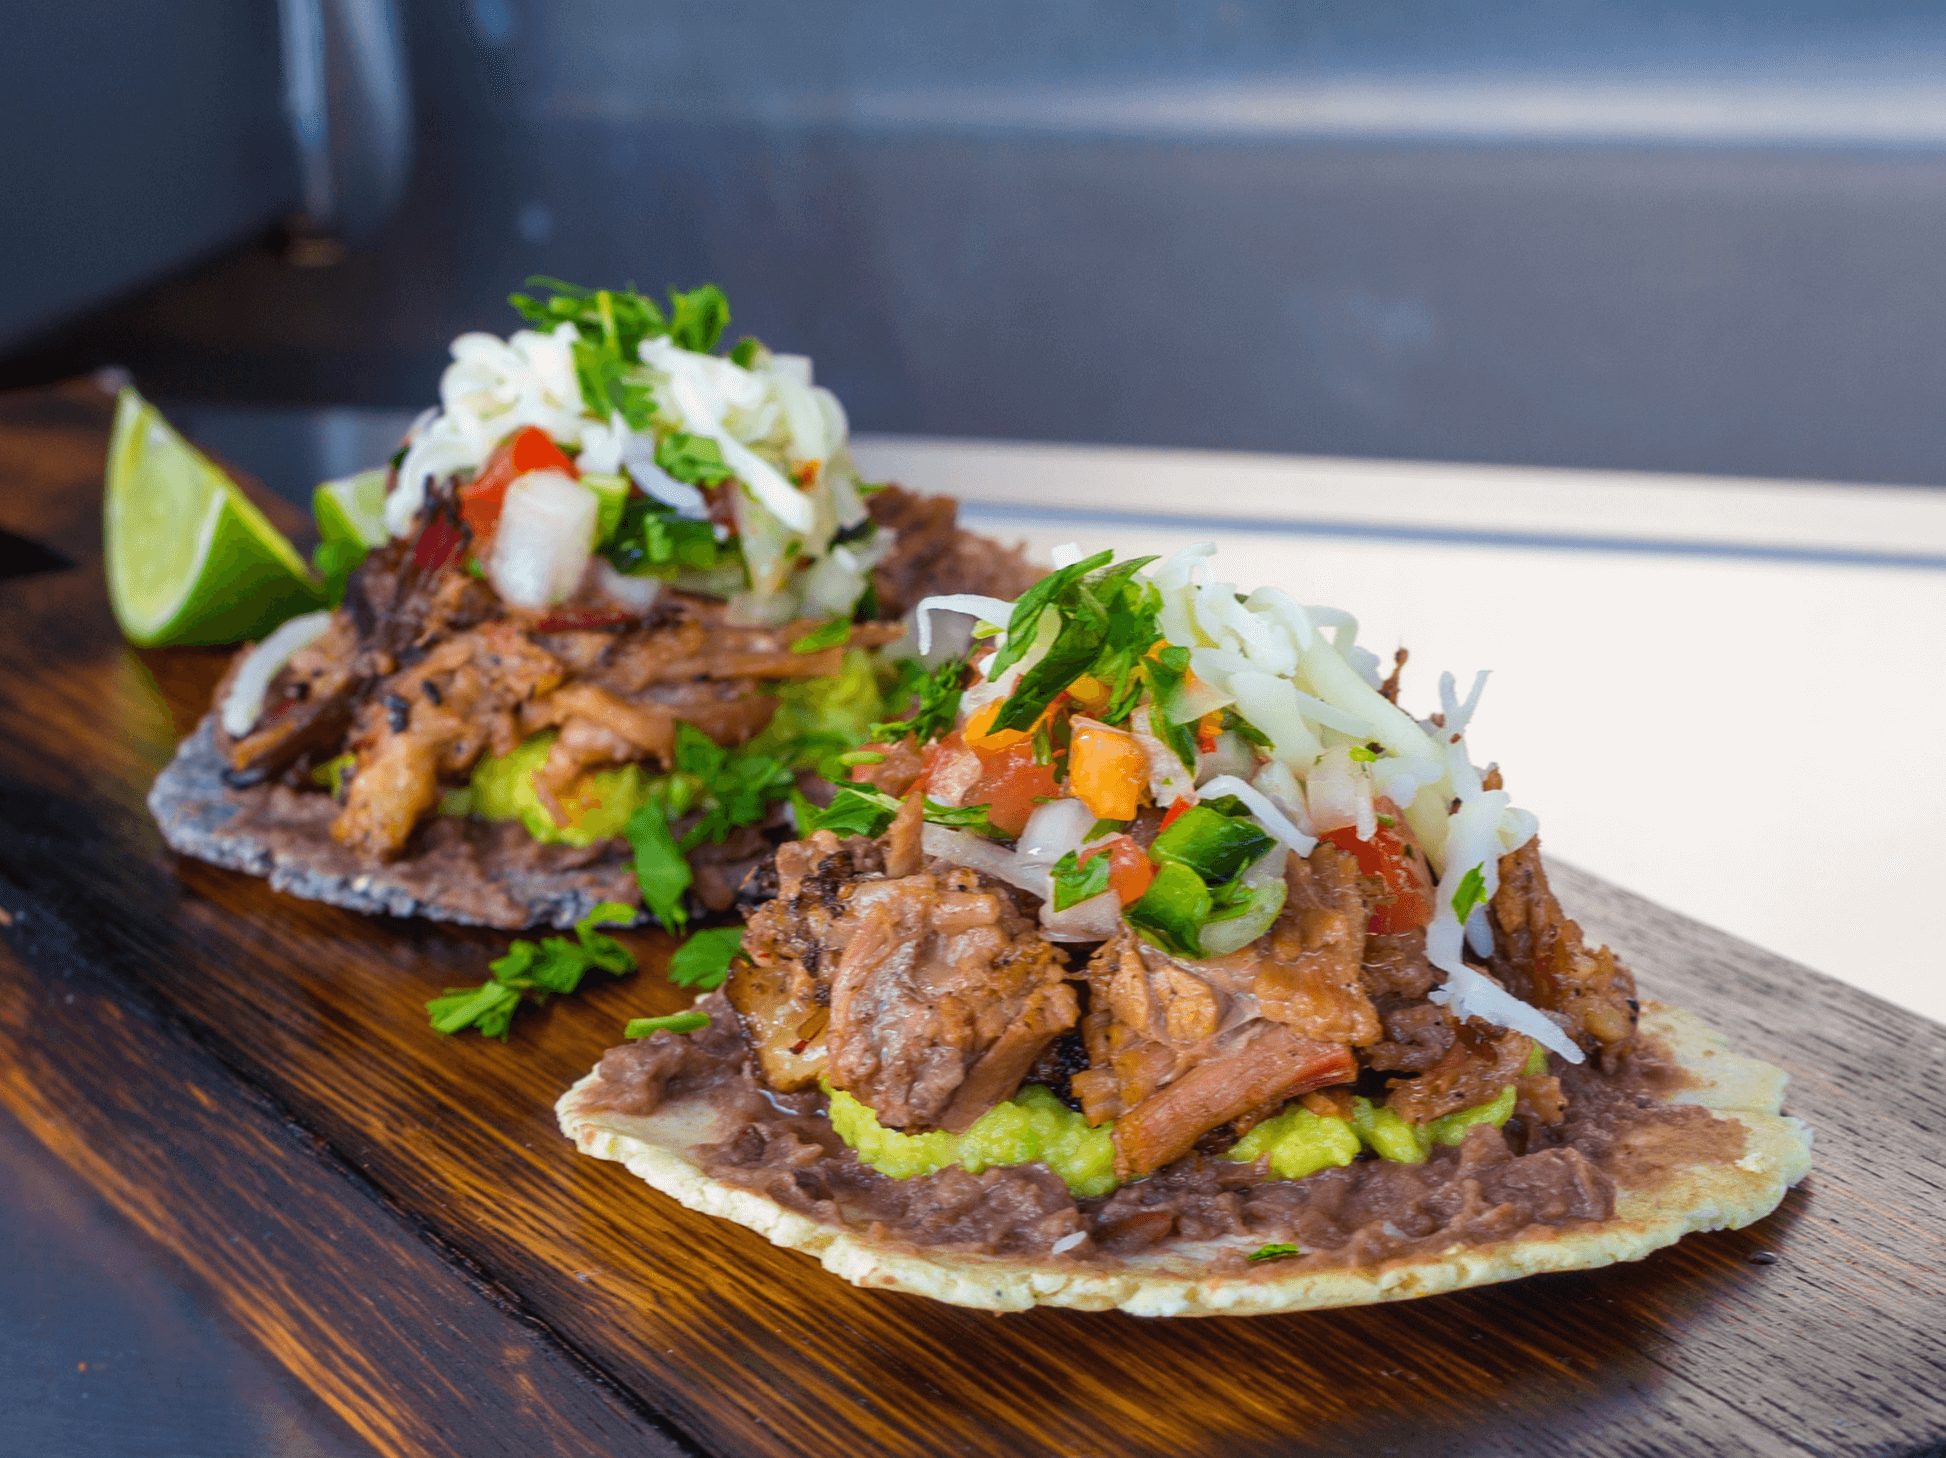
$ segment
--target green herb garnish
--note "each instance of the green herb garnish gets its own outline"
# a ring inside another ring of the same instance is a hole
[[[574,940],[559,936],[513,942],[507,953],[489,963],[490,978],[474,989],[451,989],[426,1003],[431,1027],[446,1036],[472,1028],[488,1037],[507,1039],[512,1019],[524,1001],[544,1002],[549,995],[567,995],[577,991],[587,972],[597,968],[618,976],[635,971],[636,959],[618,940],[596,929],[605,925],[624,925],[634,920],[635,909],[620,903],[604,901],[576,923]]]
[[[669,981],[681,986],[708,991],[720,987],[727,978],[730,966],[742,950],[743,927],[733,926],[697,932],[672,954],[667,967]]]
[[[1474,910],[1486,899],[1485,880],[1482,866],[1475,865],[1465,873],[1453,895],[1451,904],[1456,917],[1463,926]]]
[[[1193,869],[1177,861],[1162,865],[1145,894],[1125,909],[1124,919],[1144,937],[1173,955],[1195,958],[1202,956],[1200,933],[1215,908],[1210,888]]]
[[[1051,612],[1058,626],[1043,654],[1024,674],[996,716],[995,729],[1031,729],[1052,701],[1079,676],[1089,673],[1107,686],[1110,697],[1102,720],[1112,723],[1126,717],[1140,697],[1139,669],[1158,638],[1159,592],[1135,574],[1155,558],[1138,558],[1111,565],[1113,553],[1102,552],[1055,571],[1020,597],[1006,627],[1007,640],[985,672],[995,679],[1038,643],[1043,619]]]
[[[964,660],[951,659],[928,671],[917,659],[904,659],[898,665],[899,681],[891,696],[894,702],[913,702],[912,712],[906,718],[872,723],[867,736],[873,741],[890,742],[912,737],[925,744],[946,734],[956,722],[961,701],[966,667]]]
[[[707,1013],[694,1009],[661,1016],[631,1019],[625,1026],[624,1036],[630,1040],[645,1038],[659,1031],[685,1035],[701,1030],[709,1025],[710,1019]]]
[[[718,442],[708,437],[673,430],[660,438],[655,447],[655,464],[676,480],[703,487],[717,486],[734,474],[724,461]]]
[[[844,618],[833,618],[791,642],[790,649],[793,654],[807,655],[846,644],[850,639],[852,624]]]
[[[1288,1258],[1303,1255],[1302,1248],[1297,1244],[1285,1242],[1267,1243],[1245,1258],[1253,1263]]]
[[[1105,853],[1097,853],[1083,863],[1075,851],[1069,851],[1058,860],[1052,870],[1052,900],[1054,909],[1057,913],[1107,892],[1110,885],[1111,857]]]

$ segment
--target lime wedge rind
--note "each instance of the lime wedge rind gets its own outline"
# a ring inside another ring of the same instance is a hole
[[[104,521],[106,574],[111,604],[124,633],[139,646],[226,644],[259,637],[291,616],[319,606],[319,589],[295,548],[221,470],[181,438],[136,391],[126,388],[119,398],[107,464]]]

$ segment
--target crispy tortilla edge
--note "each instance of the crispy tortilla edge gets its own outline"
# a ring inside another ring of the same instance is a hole
[[[1642,1258],[1692,1232],[1742,1228],[1768,1216],[1811,1167],[1811,1130],[1800,1120],[1780,1113],[1787,1076],[1775,1066],[1732,1052],[1724,1038],[1692,1014],[1670,1005],[1644,1002],[1642,1027],[1662,1041],[1690,1078],[1671,1102],[1697,1104],[1746,1127],[1744,1155],[1730,1163],[1677,1162],[1620,1189],[1615,1214],[1608,1220],[1485,1245],[1405,1257],[1370,1269],[1303,1270],[1269,1263],[1242,1273],[1197,1272],[1192,1252],[1181,1247],[1106,1272],[1070,1262],[975,1256],[881,1244],[783,1207],[765,1195],[709,1177],[684,1148],[679,1123],[605,1114],[584,1108],[596,1073],[581,1078],[556,1104],[562,1131],[586,1154],[620,1163],[640,1179],[689,1208],[744,1225],[779,1246],[813,1255],[832,1273],[859,1287],[908,1292],[996,1313],[1045,1305],[1153,1316],[1251,1315],[1336,1308],[1415,1298],[1549,1272],[1589,1269]]]

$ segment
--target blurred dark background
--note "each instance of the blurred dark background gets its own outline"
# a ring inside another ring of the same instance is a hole
[[[166,6],[12,0],[0,70],[0,177],[9,200],[0,283],[0,382],[29,383],[116,361],[164,400],[270,405],[429,403],[452,334],[514,325],[503,295],[534,271],[586,282],[722,283],[743,329],[814,356],[861,429],[1935,483],[1946,469],[1946,7],[1738,0],[1703,7],[1636,0],[1290,3],[716,3],[699,0],[174,0]]]

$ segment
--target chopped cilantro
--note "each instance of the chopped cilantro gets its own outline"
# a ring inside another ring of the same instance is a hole
[[[1172,645],[1159,649],[1147,662],[1147,674],[1153,697],[1150,725],[1152,732],[1166,743],[1188,769],[1194,772],[1198,761],[1198,747],[1194,724],[1190,722],[1171,722],[1172,715],[1183,692],[1187,680],[1190,654],[1188,648]]]
[[[646,1038],[659,1031],[683,1035],[699,1031],[708,1026],[710,1020],[707,1013],[694,1009],[661,1016],[631,1019],[625,1026],[624,1037],[631,1039]]]
[[[694,877],[670,829],[668,815],[663,804],[651,799],[640,807],[629,820],[623,832],[633,851],[636,877],[648,912],[665,928],[679,933],[686,927],[688,918],[683,902]]]
[[[963,829],[988,838],[1003,838],[1003,832],[993,825],[989,817],[989,806],[985,804],[962,807],[952,807],[927,799],[924,808],[924,818],[926,822],[940,826]]]
[[[719,485],[733,475],[724,460],[719,443],[709,437],[672,430],[657,441],[655,449],[655,464],[670,476],[689,484],[706,487]]]
[[[1356,745],[1351,747],[1348,752],[1350,758],[1355,762],[1368,763],[1376,762],[1379,757],[1379,753],[1367,745]]]
[[[1075,851],[1069,851],[1056,862],[1052,872],[1053,908],[1058,913],[1108,891],[1110,883],[1111,858],[1106,853],[1096,854],[1083,863]]]
[[[714,350],[730,321],[730,309],[723,292],[715,284],[705,284],[686,292],[671,291],[668,332],[673,342],[682,348],[702,354]]]
[[[850,638],[852,625],[847,619],[833,618],[795,640],[790,646],[792,653],[807,655],[846,644]]]
[[[1110,566],[1114,554],[1104,551],[1052,573],[1020,597],[1007,626],[1007,642],[987,669],[988,678],[996,678],[1038,642],[1041,621],[1051,611],[1058,624],[1053,640],[1023,675],[995,718],[995,729],[1030,730],[1053,700],[1084,672],[1106,684],[1109,691],[1104,723],[1128,716],[1140,694],[1137,670],[1158,639],[1159,593],[1135,574],[1155,558],[1136,558]]]
[[[899,662],[899,683],[891,696],[894,702],[903,700],[914,703],[911,714],[903,719],[875,722],[868,731],[868,738],[886,743],[912,736],[923,744],[947,734],[957,720],[965,674],[965,660],[951,659],[928,671],[917,659],[906,659]]]
[[[680,986],[711,990],[721,986],[727,978],[730,965],[741,952],[743,927],[733,926],[700,931],[693,935],[671,956],[667,969],[668,980]]]
[[[1287,1242],[1275,1242],[1265,1244],[1246,1258],[1253,1263],[1300,1256],[1304,1253],[1299,1245]]]
[[[1084,841],[1094,841],[1121,832],[1126,828],[1127,822],[1111,819],[1097,819],[1084,838]]]
[[[1485,880],[1482,866],[1476,865],[1465,873],[1453,895],[1451,903],[1456,918],[1464,925],[1474,910],[1486,899]]]
[[[901,800],[887,792],[858,784],[844,784],[824,810],[813,810],[808,819],[800,815],[800,831],[805,835],[824,828],[840,835],[875,837],[883,834],[900,809]],[[965,830],[993,839],[1003,834],[990,821],[987,804],[953,808],[927,798],[923,817],[928,823]]]
[[[736,557],[735,545],[718,540],[713,524],[680,516],[664,503],[639,495],[630,497],[623,506],[618,524],[603,554],[616,569],[632,575],[672,576],[683,571],[707,572]]]
[[[840,836],[876,837],[884,832],[899,808],[899,801],[888,793],[857,785],[841,786],[829,805],[813,813],[807,820],[800,816],[800,832],[806,836],[817,830],[829,830]]]
[[[635,971],[636,959],[618,940],[598,930],[599,926],[631,923],[635,909],[617,902],[602,902],[574,925],[575,940],[558,936],[513,942],[507,953],[489,963],[490,978],[474,989],[451,989],[426,1003],[431,1028],[448,1036],[472,1027],[485,1036],[506,1040],[514,1014],[528,997],[543,1003],[549,995],[567,995],[577,991],[588,970],[597,968],[618,976]]]
[[[744,336],[728,351],[728,358],[739,367],[749,370],[755,366],[764,350],[764,346],[754,337]]]

